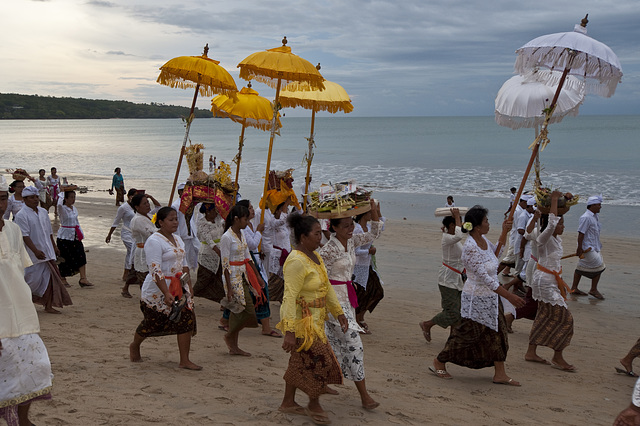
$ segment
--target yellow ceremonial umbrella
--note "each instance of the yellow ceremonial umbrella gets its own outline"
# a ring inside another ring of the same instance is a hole
[[[273,119],[274,109],[272,102],[267,99],[259,95],[259,93],[251,88],[251,83],[250,83],[238,93],[233,96],[223,95],[219,95],[212,99],[212,111],[217,115],[230,118],[232,120],[242,125],[241,134],[239,138],[239,144],[238,153],[233,161],[236,163],[235,191],[237,195],[239,172],[244,141],[244,134],[246,126],[251,126],[264,131],[270,130],[274,123]],[[278,115],[275,124],[278,129],[282,126]]]
[[[232,77],[224,68],[219,65],[219,61],[208,58],[207,54],[209,50],[207,43],[201,56],[182,56],[171,59],[160,68],[161,72],[156,81],[163,85],[186,89],[194,87],[195,91],[186,128],[185,134],[175,175],[169,200],[170,206],[174,194],[189,132],[195,108],[196,101],[199,93],[203,96],[212,96],[216,94],[231,94],[237,92],[236,84]]]
[[[277,89],[273,105],[274,112],[280,110],[279,98],[282,81],[297,86],[306,82],[307,87],[320,89],[324,88],[322,75],[311,63],[300,57],[291,53],[291,48],[286,46],[287,40],[285,36],[282,41],[283,45],[281,47],[253,53],[239,63],[240,77],[247,80],[255,79]],[[266,196],[268,189],[268,181],[273,144],[277,128],[274,123],[271,127],[271,132],[268,153],[263,194]],[[264,207],[261,211],[260,223],[264,222]],[[277,116],[275,112],[271,121],[275,121]]]
[[[343,87],[336,83],[324,79],[325,90],[310,90],[302,91],[288,85],[282,91],[280,95],[280,102],[283,107],[290,107],[294,108],[299,106],[312,111],[310,137],[308,138],[309,146],[309,150],[305,157],[307,164],[307,171],[305,181],[305,188],[303,206],[305,212],[306,210],[306,194],[308,193],[310,180],[310,168],[313,157],[314,137],[314,129],[315,115],[316,111],[327,111],[334,114],[341,110],[345,113],[349,113],[354,109],[349,96]],[[320,69],[319,63],[316,69]]]

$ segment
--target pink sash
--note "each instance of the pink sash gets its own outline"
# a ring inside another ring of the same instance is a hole
[[[358,306],[357,296],[355,290],[355,289],[352,284],[352,281],[345,281],[329,280],[332,285],[339,285],[346,284],[348,295],[349,300],[351,305],[353,308],[357,308],[359,305]]]
[[[75,226],[60,226],[63,228],[75,229],[75,232],[76,238],[78,241],[82,241],[84,237],[79,225]]]

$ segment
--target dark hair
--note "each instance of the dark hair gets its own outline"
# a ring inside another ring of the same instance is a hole
[[[39,173],[42,172],[46,172],[46,170],[44,169],[39,169]]]
[[[334,227],[340,224],[343,218],[334,218],[330,219],[329,231],[333,233],[335,232]]]
[[[277,206],[276,211],[280,210],[284,205],[285,205],[286,201],[281,203]]]
[[[250,213],[248,208],[242,205],[237,204],[232,207],[227,216],[225,222],[225,232],[232,226],[236,218],[249,217]]]
[[[215,208],[215,204],[210,202],[203,202],[200,207],[199,210],[200,213],[205,214],[207,214],[205,213],[213,208],[214,210]]]
[[[69,197],[71,193],[76,194],[75,191],[64,191],[64,200],[65,200]]]
[[[114,170],[114,173],[118,173],[119,170],[121,170],[120,167],[116,167]]]
[[[302,235],[309,235],[313,228],[315,224],[319,224],[319,221],[315,217],[299,214],[292,214],[288,216],[287,221],[288,224],[294,233],[294,238],[296,243],[299,243]]]
[[[251,205],[250,200],[246,199],[242,199],[244,200],[241,200],[236,203],[237,205],[241,205],[249,209],[250,205]]]
[[[133,188],[130,188],[128,192],[127,191],[127,196],[130,197],[132,197],[136,195],[137,193],[137,189]]]
[[[512,192],[517,190],[517,188],[513,187],[511,187],[510,190]]]
[[[137,211],[136,207],[138,207],[142,202],[142,200],[146,198],[146,195],[144,194],[136,194],[132,199],[130,203],[130,204],[134,211],[138,212]]]
[[[443,226],[448,229],[450,224],[455,223],[455,218],[452,216],[445,216],[442,221]]]
[[[177,213],[176,210],[171,207],[167,206],[165,206],[158,210],[156,214],[156,220],[155,224],[156,228],[160,228],[160,221],[164,221],[172,211]]]
[[[13,193],[15,192],[15,188],[19,183],[23,183],[24,186],[24,182],[22,181],[14,180],[9,186],[9,193]]]
[[[447,200],[451,199],[452,200],[453,200],[453,196],[449,195],[448,197],[447,195]]]
[[[470,222],[473,228],[477,226],[481,225],[484,219],[488,214],[488,209],[485,208],[479,205],[475,205],[466,212],[464,219],[465,222]],[[462,231],[464,233],[468,232],[463,226]]]
[[[51,171],[56,170],[57,172],[57,168],[55,167],[51,167],[50,171],[51,169]]]

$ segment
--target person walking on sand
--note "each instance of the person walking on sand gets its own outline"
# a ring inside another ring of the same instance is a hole
[[[431,319],[420,323],[423,334],[427,342],[431,341],[430,329],[435,325],[445,328],[457,324],[461,319],[460,309],[461,305],[461,292],[467,276],[461,258],[463,247],[461,242],[463,235],[461,227],[462,223],[458,208],[451,208],[451,216],[443,217],[441,248],[442,246],[442,264],[439,269],[438,280],[438,286],[441,296],[442,311]]]
[[[627,354],[626,356],[620,359],[620,363],[624,368],[624,370],[616,367],[616,371],[619,373],[631,376],[632,377],[638,377],[638,375],[633,371],[632,364],[635,359],[640,356],[640,337],[634,345]]]
[[[563,351],[570,343],[573,333],[573,317],[566,304],[566,296],[569,289],[567,284],[561,278],[562,269],[561,260],[563,252],[561,236],[564,230],[564,218],[557,215],[559,197],[563,195],[558,190],[551,193],[551,205],[547,223],[534,242],[538,248],[538,261],[537,268],[530,283],[533,299],[538,302],[537,313],[530,333],[528,350],[524,357],[526,361],[550,364],[536,353],[537,346],[547,346],[555,351],[551,363],[553,367],[564,371],[573,372],[577,369],[563,358]]]
[[[576,253],[579,258],[574,275],[571,293],[578,296],[588,295],[578,288],[579,283],[582,276],[591,279],[591,288],[588,294],[600,300],[604,300],[604,296],[599,292],[597,287],[602,273],[606,267],[601,254],[602,245],[600,239],[601,225],[599,219],[599,215],[603,199],[601,195],[596,195],[588,198],[587,203],[587,210],[580,218],[578,228],[578,244]]]
[[[631,404],[618,415],[614,421],[613,426],[640,426],[640,378],[636,382],[634,389],[632,393],[632,400]]]
[[[120,207],[120,204],[124,202],[124,196],[125,192],[124,179],[121,173],[120,167],[115,167],[114,174],[112,178],[112,184],[108,194],[113,195],[114,188],[116,192],[116,196],[115,205]]]
[[[459,324],[452,326],[451,332],[443,350],[438,355],[428,369],[441,379],[453,379],[446,369],[446,363],[451,362],[474,370],[494,366],[493,383],[520,387],[520,383],[509,377],[506,372],[505,365],[508,348],[508,340],[504,312],[507,308],[506,302],[518,307],[524,306],[524,300],[503,288],[498,280],[497,271],[499,263],[496,251],[496,246],[484,236],[489,232],[488,210],[478,205],[471,208],[466,214],[462,229],[470,234],[463,247],[462,261],[468,275],[461,296],[461,313],[462,319]],[[502,232],[498,240],[503,243],[512,225],[510,221],[504,221],[502,227]]]
[[[61,180],[57,173],[57,168],[55,167],[50,168],[51,174],[47,178],[46,183],[47,181],[47,188],[51,198],[51,202],[54,207],[54,213],[57,217],[58,212],[57,211],[57,207],[58,197],[60,192],[61,186]]]
[[[53,376],[47,350],[39,335],[40,327],[37,313],[31,299],[31,292],[24,278],[24,270],[32,265],[31,259],[25,248],[19,225],[2,219],[8,203],[8,186],[4,177],[0,175],[0,272],[0,294],[2,294],[2,309],[0,309],[0,368],[2,385],[0,387],[0,418],[5,420],[10,426],[33,425],[29,419],[29,409],[33,401],[51,399],[52,380]]]
[[[23,198],[26,206],[17,213],[15,223],[20,226],[24,242],[33,265],[25,269],[24,277],[32,292],[34,302],[44,305],[46,313],[60,314],[53,307],[61,307],[73,304],[64,284],[58,268],[55,262],[57,257],[60,253],[54,239],[49,218],[47,211],[39,206],[39,196],[37,188],[32,185],[23,189]]]
[[[79,223],[78,216],[78,212],[75,206],[76,194],[74,190],[65,190],[59,202],[59,207],[60,227],[57,234],[57,245],[60,251],[60,258],[64,260],[59,264],[59,269],[65,286],[70,287],[65,278],[80,273],[79,285],[82,287],[91,287],[95,286],[87,279],[86,268],[87,261],[83,243],[84,235]]]
[[[106,238],[105,241],[109,245],[113,233],[120,223],[122,221],[122,226],[120,234],[121,240],[126,248],[126,252],[124,264],[124,270],[122,280],[126,282],[134,283],[136,282],[135,271],[133,268],[133,264],[134,240],[131,233],[130,224],[135,215],[135,212],[131,204],[132,198],[137,194],[137,190],[135,188],[131,188],[128,192],[127,196],[128,198],[127,202],[118,207],[114,220]]]

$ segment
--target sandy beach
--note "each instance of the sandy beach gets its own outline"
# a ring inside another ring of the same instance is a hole
[[[440,230],[425,222],[391,220],[376,245],[378,265],[385,285],[385,298],[367,320],[373,334],[364,336],[367,388],[381,406],[373,412],[362,409],[355,386],[350,382],[337,386],[340,396],[322,396],[321,402],[336,425],[389,424],[496,425],[562,424],[566,425],[611,424],[618,412],[628,405],[635,380],[615,373],[614,368],[638,338],[638,290],[637,256],[640,240],[603,237],[603,253],[607,267],[599,284],[606,301],[574,296],[567,302],[575,320],[575,333],[571,344],[565,351],[565,358],[579,369],[576,373],[561,372],[550,367],[523,361],[532,321],[519,320],[514,323],[514,334],[509,335],[508,374],[523,384],[520,388],[491,384],[493,369],[471,370],[453,365],[447,366],[454,380],[441,380],[427,370],[447,339],[448,331],[434,327],[432,343],[425,342],[418,324],[439,312],[440,303],[436,274],[441,263]],[[283,376],[289,357],[281,348],[282,340],[261,335],[258,328],[240,332],[240,347],[254,354],[249,358],[229,356],[218,327],[219,305],[204,299],[196,299],[198,331],[191,344],[191,360],[205,368],[201,371],[179,370],[176,337],[148,338],[142,345],[143,363],[130,363],[128,346],[142,317],[137,297],[140,289],[131,286],[132,300],[120,296],[124,251],[117,231],[109,245],[103,242],[116,211],[112,199],[78,194],[77,206],[85,233],[89,276],[95,288],[79,288],[77,276],[69,279],[73,306],[65,307],[60,315],[47,314],[38,306],[42,338],[47,347],[55,376],[52,401],[33,403],[30,417],[35,424],[58,425],[135,425],[166,424],[170,425],[311,424],[310,418],[278,413],[284,387]],[[567,228],[564,238],[565,254],[575,250],[576,230]],[[576,258],[564,261],[565,279],[570,283]],[[279,304],[272,303],[272,325],[279,321]],[[494,214],[490,238],[496,241],[499,225]],[[540,348],[538,354],[548,359],[553,355],[550,348]],[[297,402],[306,406],[307,396],[299,392]],[[583,280],[580,288],[588,289],[589,281]]]

